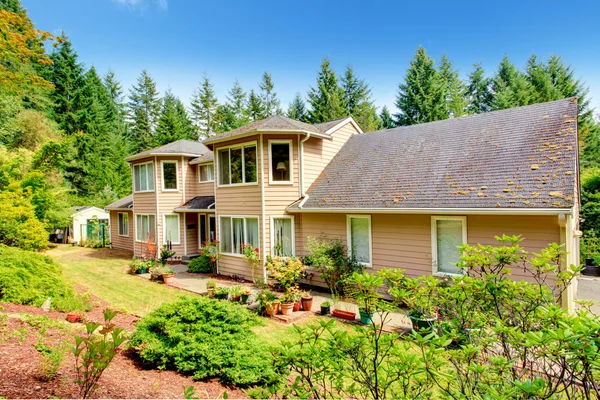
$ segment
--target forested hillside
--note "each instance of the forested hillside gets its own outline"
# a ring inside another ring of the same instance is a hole
[[[18,0],[0,0],[0,202],[4,208],[0,216],[0,243],[35,249],[44,249],[47,232],[68,224],[71,205],[95,205],[101,207],[131,192],[131,175],[129,167],[123,160],[127,155],[183,138],[196,140],[276,114],[285,114],[292,118],[315,123],[352,115],[365,131],[426,122],[576,96],[579,100],[579,127],[582,172],[584,229],[596,228],[600,222],[600,162],[598,143],[599,130],[592,111],[586,86],[558,55],[542,60],[533,54],[523,69],[517,68],[505,55],[495,71],[488,73],[477,63],[463,80],[446,55],[437,62],[428,56],[424,48],[419,47],[404,76],[389,84],[398,88],[395,110],[385,107],[377,111],[369,84],[349,66],[339,74],[333,70],[328,59],[323,60],[313,86],[305,93],[298,92],[284,112],[272,76],[266,71],[255,88],[244,88],[236,81],[223,100],[217,98],[214,86],[207,75],[202,77],[192,97],[183,101],[170,91],[159,93],[156,83],[147,71],[141,71],[134,87],[124,89],[113,71],[100,75],[93,65],[83,64],[67,35],[56,36],[37,30]]]

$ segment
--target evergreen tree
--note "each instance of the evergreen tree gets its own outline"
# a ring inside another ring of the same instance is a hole
[[[105,76],[103,82],[111,101],[115,108],[109,111],[116,114],[114,118],[117,118],[117,114],[121,120],[125,120],[126,114],[126,107],[123,100],[123,90],[121,84],[117,79],[113,71],[109,70]]]
[[[194,91],[191,102],[191,113],[196,129],[198,137],[203,138],[209,137],[219,131],[219,112],[218,102],[214,90],[214,86],[210,81],[208,77],[205,75],[200,83],[199,88]]]
[[[75,100],[84,83],[83,72],[83,67],[78,61],[78,57],[70,42],[64,33],[61,35],[61,41],[58,47],[50,56],[52,62],[47,71],[47,79],[54,85],[54,89],[51,93],[50,98],[53,104],[52,116],[62,130],[68,135],[72,134],[78,129],[76,120],[78,110],[76,109]]]
[[[494,98],[492,104],[492,109],[497,110],[528,105],[534,103],[533,91],[531,86],[523,73],[510,62],[507,56],[504,56],[498,68],[497,73],[492,82],[492,90],[494,94]]]
[[[220,119],[219,117],[221,131],[227,131],[235,129],[250,122],[249,113],[247,107],[248,97],[246,93],[242,88],[237,80],[236,80],[233,87],[230,89],[226,98],[226,103],[219,109]]]
[[[448,118],[445,95],[446,95],[445,83],[439,72],[436,70],[433,59],[430,58],[423,47],[419,47],[407,71],[404,82],[400,84],[397,96],[396,105],[400,112],[395,115],[397,125],[409,125],[441,120]]]
[[[387,107],[388,106],[384,106],[379,116],[379,129],[390,129],[395,127],[395,124],[392,116]]]
[[[352,67],[348,66],[341,80],[342,89],[344,93],[343,102],[346,106],[347,114],[353,116],[354,118],[364,131],[371,131],[376,130],[379,124],[376,109],[371,99],[371,91],[366,82],[356,76]]]
[[[282,113],[280,106],[280,102],[277,98],[277,95],[274,91],[274,85],[272,81],[272,77],[269,73],[265,71],[262,80],[259,84],[260,91],[260,95],[263,106],[263,114],[262,118],[266,118],[270,116]]]
[[[162,102],[162,108],[154,138],[153,146],[160,146],[177,140],[184,139],[192,140],[196,139],[194,127],[182,102],[169,91],[165,95]]]
[[[491,105],[493,101],[493,94],[491,90],[491,79],[485,76],[485,72],[481,64],[474,64],[475,69],[469,74],[469,83],[467,87],[466,94],[469,104],[467,109],[469,114],[476,114],[486,112],[491,110]]]
[[[248,114],[251,121],[257,121],[263,119],[264,113],[264,106],[261,97],[253,90],[251,90],[248,99]]]
[[[287,113],[287,117],[300,121],[307,122],[308,116],[306,111],[305,104],[300,94],[301,93],[296,93],[288,109]]]
[[[20,0],[0,0],[0,10],[3,10],[14,13],[24,13],[25,9],[23,8],[21,3]]]
[[[440,68],[440,74],[445,84],[446,96],[446,105],[448,117],[459,117],[466,114],[468,104],[466,98],[466,89],[465,85],[459,77],[458,71],[454,70],[451,61],[444,54],[441,59]]]
[[[153,137],[161,108],[161,101],[154,80],[144,69],[137,80],[137,84],[130,90],[128,107],[129,119],[131,123],[131,127],[129,133],[133,151],[139,152],[149,148],[153,142]]]
[[[308,100],[310,107],[308,113],[310,122],[315,123],[330,121],[346,116],[348,112],[344,103],[344,92],[340,86],[335,72],[330,67],[330,60],[324,59],[321,64],[321,68],[318,74],[316,87],[311,87],[308,93]]]

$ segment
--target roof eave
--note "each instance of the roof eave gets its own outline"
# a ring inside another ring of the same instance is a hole
[[[151,153],[140,155],[135,155],[129,156],[124,159],[125,161],[130,162],[141,159],[150,157],[161,156],[169,157],[171,156],[175,156],[180,157],[178,156],[191,157],[199,157],[203,155],[201,154],[185,153],[179,152],[177,153]]]
[[[105,207],[104,210],[107,211],[132,211],[132,208],[116,207]]]
[[[203,164],[210,163],[214,163],[214,158],[209,160],[205,160],[197,161],[191,160],[187,163],[190,165]]]
[[[358,124],[351,115],[334,126],[328,129],[325,133],[329,135],[331,134],[342,127],[348,123],[351,123],[360,134],[364,133],[363,131]]]
[[[201,212],[214,213],[215,211],[215,209],[194,209],[180,208],[176,208],[172,211],[177,212],[186,212],[197,213]]]
[[[290,213],[358,213],[381,214],[447,214],[458,215],[481,214],[512,215],[563,215],[572,213],[572,208],[478,208],[305,208],[300,209],[287,207],[286,211]]]
[[[253,130],[236,135],[221,138],[207,139],[201,143],[207,145],[211,145],[231,140],[234,140],[257,134],[266,133],[278,133],[301,134],[309,134],[313,137],[316,137],[324,139],[332,140],[332,137],[330,135],[312,131],[296,129],[253,129]]]

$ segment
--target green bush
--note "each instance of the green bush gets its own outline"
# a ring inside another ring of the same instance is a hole
[[[176,370],[184,374],[191,375],[196,379],[207,379],[216,378],[225,383],[243,387],[272,384],[279,376],[273,371],[271,354],[268,348],[249,328],[259,324],[259,319],[242,306],[228,302],[223,302],[203,297],[166,304],[146,316],[137,324],[137,328],[130,341],[130,347],[145,367]]]
[[[204,256],[200,256],[195,258],[190,261],[187,272],[194,273],[212,273],[212,264],[211,260],[209,256]]]
[[[68,311],[89,309],[89,302],[85,296],[79,296],[68,283],[62,274],[61,267],[48,257],[33,252],[5,246],[0,246],[0,301],[29,305],[40,306],[50,296],[52,308],[61,311]]]

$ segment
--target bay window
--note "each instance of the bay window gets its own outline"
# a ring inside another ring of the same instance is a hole
[[[457,274],[461,274],[461,269],[455,265],[460,261],[461,254],[458,247],[467,242],[466,223],[466,217],[455,216],[451,216],[440,217],[434,216],[431,223],[432,229],[432,249],[433,273],[438,275]]]
[[[118,213],[118,235],[127,237],[129,236],[128,227],[129,229],[128,214],[126,213]]]
[[[229,185],[255,183],[257,182],[257,153],[255,144],[247,144],[243,145],[235,146],[218,150],[218,159],[219,185]]]
[[[286,140],[284,141],[269,141],[269,178],[271,184],[289,184],[293,182],[292,175],[292,140]]]
[[[154,191],[154,170],[152,162],[149,162],[141,164],[137,164],[133,166],[134,178],[134,192],[150,192]]]
[[[254,247],[258,247],[259,243],[258,217],[220,217],[220,228],[221,252],[225,253],[241,255],[243,252],[242,247],[245,243]]]
[[[136,241],[146,241],[150,240],[154,242],[155,238],[155,214],[136,214]]]
[[[165,214],[164,217],[164,231],[163,229],[164,242],[170,242],[173,244],[180,244],[180,218],[179,214]]]
[[[275,256],[288,257],[294,255],[294,231],[293,217],[274,217],[272,220],[272,254]]]
[[[347,215],[347,245],[349,256],[354,257],[357,262],[370,267],[372,263],[371,224],[371,217],[368,215]]]
[[[177,161],[161,161],[162,169],[162,191],[177,191],[178,187],[177,182]]]

